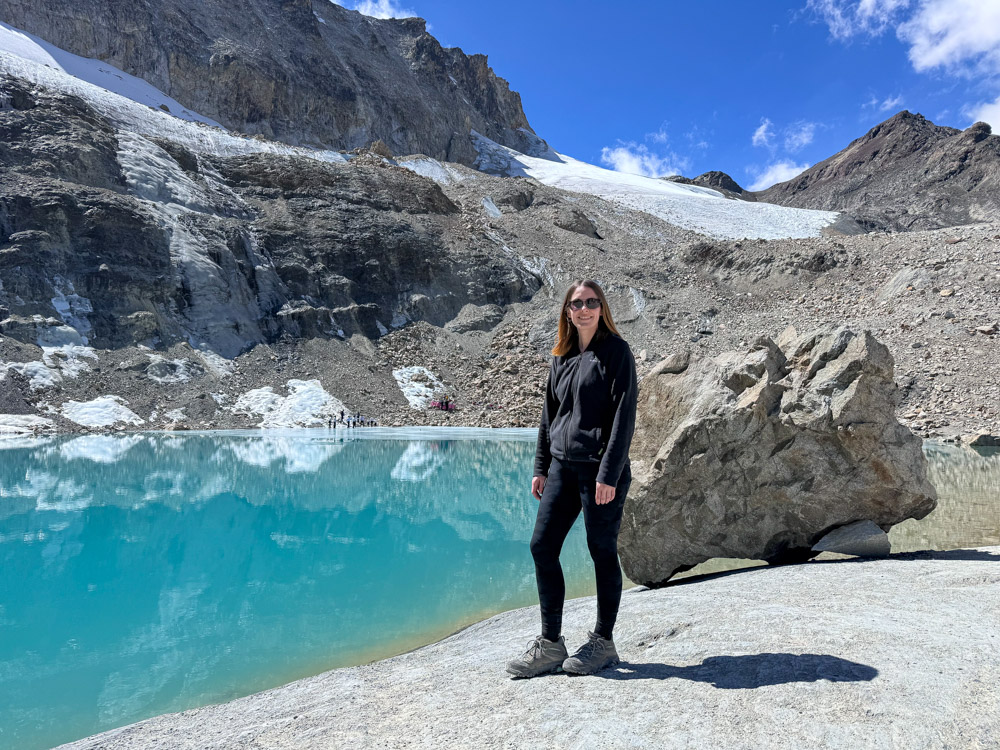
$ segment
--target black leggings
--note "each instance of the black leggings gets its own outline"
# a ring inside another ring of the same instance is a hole
[[[624,502],[631,480],[630,469],[627,464],[616,488],[615,498],[609,504],[597,505],[595,498],[598,464],[562,461],[553,458],[537,513],[536,523],[530,546],[535,565],[542,621],[542,637],[554,641],[560,636],[565,595],[565,585],[559,557],[564,541],[582,508],[586,527],[588,546],[593,559],[596,577],[598,613],[594,632],[604,638],[611,638],[621,598],[622,576],[618,559],[617,542]]]

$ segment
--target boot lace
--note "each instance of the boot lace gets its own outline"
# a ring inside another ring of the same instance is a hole
[[[542,652],[542,640],[540,636],[528,643],[526,651],[522,657],[526,661],[532,661],[538,657],[540,657]]]
[[[586,643],[579,649],[575,656],[582,661],[590,659],[598,649],[602,649],[603,647],[602,642],[595,637],[590,637]]]

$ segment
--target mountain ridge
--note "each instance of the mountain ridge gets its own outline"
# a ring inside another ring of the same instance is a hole
[[[466,55],[460,48],[444,48],[426,30],[424,19],[375,19],[324,0],[283,0],[277,4],[259,0],[173,0],[152,4],[139,0],[81,0],[69,6],[50,0],[6,0],[1,20],[34,34],[71,53],[102,60],[146,81],[190,108],[232,129],[294,145],[351,150],[381,139],[396,154],[420,153],[468,165],[474,157],[467,135],[472,128],[525,153],[540,146],[521,107],[520,96],[490,69],[486,55]]]
[[[789,180],[753,194],[759,200],[794,207],[842,211],[849,214],[867,229],[899,231],[941,228],[1000,218],[1000,138],[991,137],[991,127],[981,121],[964,130],[937,125],[920,115],[904,110],[872,128],[840,151]]]

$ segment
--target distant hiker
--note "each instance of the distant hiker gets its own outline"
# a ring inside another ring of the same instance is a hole
[[[636,369],[632,352],[615,327],[606,297],[596,281],[574,281],[564,295],[537,442],[532,493],[540,502],[530,547],[535,566],[543,630],[520,657],[507,663],[507,672],[516,677],[531,677],[558,670],[589,675],[619,661],[612,635],[621,598],[622,576],[616,547],[625,499],[632,479],[628,454],[634,429],[637,397]],[[561,632],[565,587],[559,556],[564,540],[582,509],[597,585],[597,621],[586,642],[573,656],[569,656]]]

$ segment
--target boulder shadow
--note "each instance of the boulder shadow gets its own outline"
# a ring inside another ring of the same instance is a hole
[[[645,679],[682,679],[707,683],[719,689],[752,689],[770,685],[827,680],[834,682],[851,682],[872,681],[879,673],[875,668],[830,655],[812,654],[763,653],[738,656],[717,656],[706,658],[701,664],[679,667],[656,663],[637,663],[622,661],[614,669],[606,669],[596,675],[605,679],[620,680]]]

